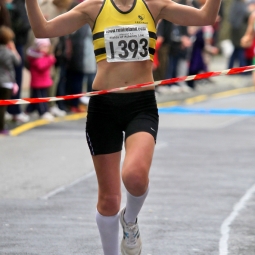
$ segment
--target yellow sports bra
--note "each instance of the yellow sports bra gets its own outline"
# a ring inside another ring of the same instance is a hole
[[[94,51],[97,63],[98,62],[105,59],[109,62],[117,62],[140,61],[149,60],[153,61],[155,50],[156,38],[156,26],[152,15],[146,4],[143,0],[135,0],[130,10],[126,12],[121,11],[112,0],[105,0],[97,17],[94,26],[92,30],[93,36]]]

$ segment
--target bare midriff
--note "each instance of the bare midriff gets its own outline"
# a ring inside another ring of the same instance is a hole
[[[150,60],[134,62],[123,62],[109,63],[105,60],[101,60],[103,61],[98,62],[97,70],[97,74],[94,81],[93,86],[93,90],[106,90],[133,85],[150,82],[153,82],[152,66],[152,62]],[[121,93],[136,92],[146,90],[154,90],[155,88],[154,86],[150,86],[150,87],[134,89],[130,89],[118,92]]]

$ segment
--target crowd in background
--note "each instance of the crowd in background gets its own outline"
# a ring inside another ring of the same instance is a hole
[[[17,99],[21,98],[23,69],[26,68],[30,73],[30,97],[50,97],[76,94],[92,91],[92,85],[96,72],[96,64],[93,47],[91,29],[87,24],[74,33],[58,38],[45,38],[41,39],[35,38],[31,29],[26,12],[24,0],[0,0],[0,99]],[[223,0],[218,17],[214,25],[201,27],[183,27],[161,19],[157,25],[157,38],[153,70],[154,80],[161,80],[180,76],[191,75],[209,71],[208,67],[212,56],[229,52],[226,67],[243,66],[252,64],[252,60],[254,56],[254,43],[246,47],[241,44],[241,39],[245,34],[250,14],[255,10],[255,0],[232,0],[229,12],[225,12],[225,1]],[[80,105],[89,103],[87,96],[82,98],[48,103],[31,104],[24,108],[19,105],[0,106],[0,134],[8,134],[5,125],[5,120],[28,122],[33,114],[37,114],[39,118],[45,119],[50,121],[57,117],[65,116],[68,112],[75,113],[82,112],[86,109]],[[39,0],[40,7],[46,19],[51,19],[69,10],[79,3],[79,0]],[[157,87],[156,91],[160,94],[187,92],[196,89],[196,83],[191,81]],[[219,34],[223,20],[230,23],[230,36],[224,43],[219,40]],[[206,0],[175,0],[184,5],[191,5],[195,8],[201,8]]]
[[[209,71],[208,68],[213,55],[223,54],[227,57],[226,68],[232,68],[238,66],[244,66],[252,64],[252,60],[254,55],[254,44],[247,47],[241,46],[241,39],[244,35],[247,27],[248,18],[255,8],[255,1],[236,0],[232,0],[227,13],[225,7],[227,2],[223,0],[215,24],[210,26],[196,27],[185,27],[179,26],[165,20],[159,21],[157,32],[156,60],[154,63],[154,76],[155,80],[160,80],[189,75],[193,75]],[[183,82],[176,84],[169,84],[169,86],[162,86],[157,88],[158,92],[163,94],[181,92],[179,91],[188,92],[196,88],[196,81],[192,80],[191,81]],[[229,25],[229,39],[220,42],[219,35],[224,19]],[[179,3],[186,5],[191,5],[196,8],[201,8],[206,0],[178,0]]]
[[[89,26],[85,25],[75,32],[69,35],[58,38],[35,38],[31,29],[25,7],[25,0],[0,0],[0,51],[5,53],[0,55],[0,99],[20,99],[22,90],[23,70],[25,67],[30,73],[29,85],[30,87],[30,97],[35,98],[50,97],[77,94],[83,92],[85,86],[85,91],[91,91],[96,71],[96,63],[94,55],[91,30]],[[21,122],[27,122],[34,116],[51,121],[56,117],[64,116],[69,112],[76,113],[85,111],[85,108],[80,106],[80,103],[87,104],[89,99],[85,97],[82,98],[48,103],[30,104],[25,107],[21,107],[20,105],[0,106],[0,130],[1,134],[8,134],[5,125],[5,120]],[[47,20],[49,20],[69,10],[79,3],[79,1],[69,0],[44,0],[39,2],[42,12]]]

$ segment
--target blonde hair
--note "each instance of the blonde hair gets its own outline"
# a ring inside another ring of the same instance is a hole
[[[14,34],[13,30],[6,26],[0,26],[0,45],[5,45],[7,44],[15,38],[15,34]]]

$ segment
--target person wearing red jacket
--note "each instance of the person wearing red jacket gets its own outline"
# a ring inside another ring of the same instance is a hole
[[[42,98],[48,96],[48,88],[52,86],[53,82],[51,75],[51,68],[56,61],[55,57],[51,54],[49,54],[51,44],[49,38],[45,38],[37,39],[36,37],[35,41],[34,46],[28,48],[27,53],[27,57],[30,69],[31,76],[31,80],[30,84],[31,88],[31,94],[32,98]],[[54,120],[54,116],[48,111],[48,103],[40,103],[36,104],[29,104],[26,110],[28,114],[36,110],[37,110],[41,118],[51,121]]]

